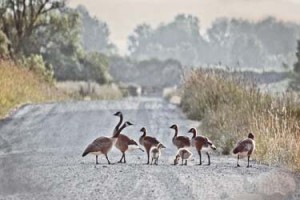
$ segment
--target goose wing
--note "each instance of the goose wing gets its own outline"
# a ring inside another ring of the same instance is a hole
[[[144,138],[144,143],[143,141],[144,146],[155,146],[159,144],[160,143],[156,138],[147,136]]]
[[[184,136],[178,136],[177,138],[176,136],[175,142],[174,140],[176,146],[178,146],[180,148],[188,146],[190,146],[190,139],[188,137]]]
[[[233,151],[234,154],[236,154],[240,152],[252,152],[254,147],[253,142],[253,140],[252,140],[248,138],[248,139],[243,140],[239,142],[236,146]]]

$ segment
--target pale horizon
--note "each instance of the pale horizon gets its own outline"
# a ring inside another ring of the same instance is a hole
[[[300,23],[300,0],[216,0],[184,0],[127,0],[99,0],[95,1],[89,0],[68,0],[70,7],[75,7],[81,4],[85,6],[92,15],[107,23],[111,32],[110,37],[111,41],[116,44],[119,50],[119,53],[123,55],[127,53],[127,36],[132,33],[135,27],[139,24],[145,23],[149,24],[153,27],[157,27],[160,23],[167,23],[174,19],[175,16],[179,14],[190,14],[198,17],[200,21],[200,27],[202,31],[208,28],[214,20],[221,17],[240,18],[255,21],[271,16],[283,21],[288,21]]]

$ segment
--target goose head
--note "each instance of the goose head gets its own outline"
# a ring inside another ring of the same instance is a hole
[[[132,122],[126,121],[124,124],[125,127],[131,126],[135,124],[130,123]]]
[[[178,153],[175,157],[174,161],[174,165],[177,165],[179,161],[180,157],[180,155]]]
[[[115,113],[114,116],[118,116],[121,117],[122,115],[123,114],[119,111]]]
[[[178,126],[175,124],[174,124],[168,128],[175,129],[175,130],[178,129]]]
[[[146,131],[145,127],[142,127],[140,130],[140,132],[146,133]]]
[[[253,141],[255,136],[253,135],[255,134],[250,133],[248,134],[248,138],[252,139]]]

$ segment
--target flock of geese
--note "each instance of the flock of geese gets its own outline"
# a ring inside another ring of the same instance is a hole
[[[98,156],[103,154],[106,157],[108,164],[111,164],[108,157],[108,153],[112,148],[114,146],[121,151],[122,155],[119,163],[126,163],[126,152],[131,150],[138,149],[144,152],[144,151],[134,140],[123,134],[121,134],[122,130],[127,127],[133,125],[131,122],[127,121],[123,124],[123,114],[120,112],[116,112],[114,115],[119,117],[120,119],[113,132],[112,137],[104,137],[102,136],[97,138],[90,144],[87,147],[82,155],[83,157],[89,154],[92,154],[96,156],[96,164],[98,164]],[[175,124],[169,127],[175,131],[175,133],[172,142],[178,150],[175,156],[174,165],[177,165],[180,160],[182,165],[187,165],[187,162],[193,155],[189,148],[194,146],[199,156],[199,165],[202,165],[202,156],[201,152],[206,152],[208,159],[208,165],[210,165],[210,157],[209,152],[212,150],[216,150],[216,148],[213,144],[208,138],[203,136],[197,135],[197,129],[192,128],[187,132],[192,133],[192,138],[184,136],[178,136],[178,126]],[[147,135],[146,127],[144,127],[139,130],[143,133],[139,139],[139,144],[143,146],[147,154],[147,164],[154,164],[156,165],[158,164],[158,160],[161,154],[161,149],[167,148],[155,138]],[[239,163],[239,159],[244,157],[248,157],[248,163],[247,167],[250,167],[249,163],[251,155],[255,149],[255,145],[254,136],[252,133],[249,133],[247,138],[238,142],[236,146],[233,150],[233,154],[237,154],[237,167],[240,167]],[[151,163],[150,162],[150,156],[151,158]]]

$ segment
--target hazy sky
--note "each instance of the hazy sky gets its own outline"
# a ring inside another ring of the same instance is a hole
[[[197,16],[200,20],[201,28],[206,29],[214,19],[222,16],[244,18],[254,20],[271,15],[283,20],[300,22],[300,0],[69,0],[69,5],[73,7],[82,4],[89,10],[91,14],[108,23],[111,33],[111,38],[114,43],[116,43],[121,53],[126,52],[127,37],[137,25],[145,22],[155,26],[159,25],[162,22],[169,22],[179,13],[191,14]]]

